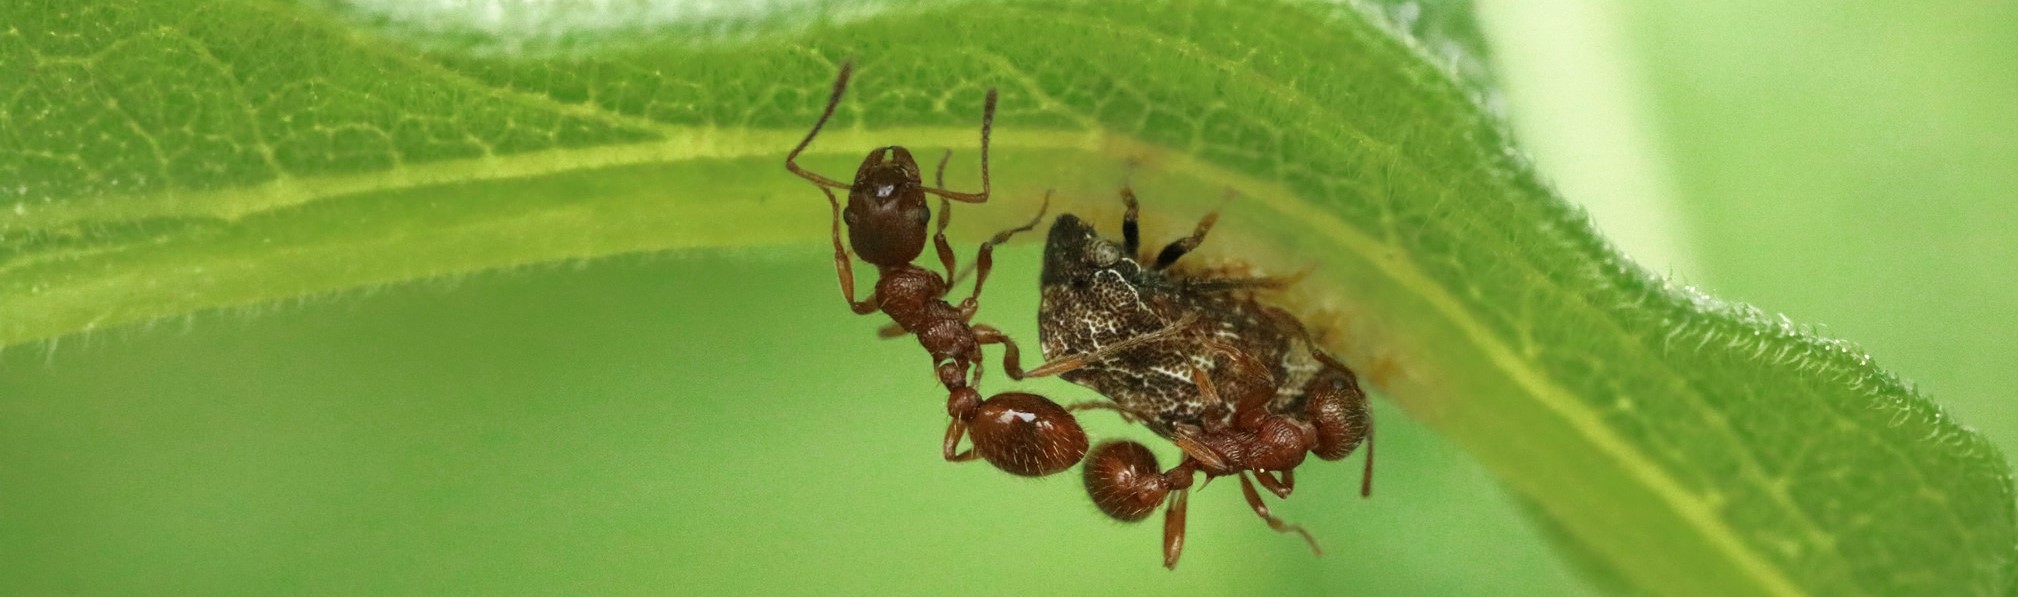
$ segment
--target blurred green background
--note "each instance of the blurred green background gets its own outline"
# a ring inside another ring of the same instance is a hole
[[[1358,461],[1307,466],[1279,514],[1312,528],[1329,552],[1321,559],[1255,520],[1229,482],[1194,495],[1190,546],[1178,572],[1159,568],[1157,524],[1112,524],[1088,504],[1073,473],[1034,482],[938,459],[944,400],[913,342],[874,340],[875,319],[847,316],[820,248],[644,256],[416,284],[121,329],[0,354],[0,594],[177,594],[1158,593],[1571,594],[1588,591],[1513,497],[1445,442],[1381,405],[1381,467],[1373,500],[1356,497]],[[1651,268],[1854,340],[2007,449],[2018,448],[2018,407],[2009,398],[2018,248],[2018,5],[2006,2],[1502,2],[1482,5],[1511,120],[1540,167],[1627,252]],[[981,317],[1034,344],[1036,246],[1005,250]],[[1098,413],[1086,419],[1095,437],[1144,436]],[[1052,380],[1024,385],[1069,403],[1090,394]]]

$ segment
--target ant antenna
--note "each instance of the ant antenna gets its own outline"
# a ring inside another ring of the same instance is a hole
[[[822,129],[834,112],[844,93],[852,72],[852,62],[843,62],[833,86],[832,94],[820,117],[806,137],[788,154],[786,166],[789,171],[817,185],[836,188],[850,188],[849,184],[840,182],[801,168],[796,163],[796,159]],[[986,128],[984,128],[983,160],[984,164],[984,186],[986,180],[985,176]],[[992,114],[993,98],[991,93],[989,106]]]
[[[951,200],[969,203],[982,203],[987,201],[992,191],[989,173],[989,149],[992,124],[997,104],[998,94],[996,89],[990,88],[986,95],[981,133],[980,155],[981,175],[983,189],[978,193],[960,193],[940,188],[924,187],[923,191]]]

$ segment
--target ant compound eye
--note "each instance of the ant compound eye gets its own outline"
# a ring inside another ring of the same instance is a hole
[[[1036,477],[1059,472],[1077,463],[1086,452],[1088,441],[1083,430],[1069,412],[1050,400],[1033,394],[1011,392],[1000,394],[985,401],[974,412],[969,431],[975,449],[982,457],[1002,470],[1016,475]]]
[[[1109,441],[1094,449],[1083,468],[1084,482],[1090,498],[1102,512],[1117,520],[1128,522],[1140,521],[1152,514],[1167,494],[1154,454],[1141,444],[1130,441]]]
[[[1121,259],[1121,254],[1118,248],[1111,244],[1097,239],[1090,239],[1087,254],[1089,258],[1096,266],[1105,267],[1113,264]]]

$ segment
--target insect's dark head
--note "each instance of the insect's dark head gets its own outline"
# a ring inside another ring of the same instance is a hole
[[[927,224],[931,216],[922,186],[919,168],[911,154],[904,147],[890,146],[873,149],[859,167],[851,188],[843,217],[848,226],[851,246],[863,260],[881,266],[894,266],[908,263],[918,257],[924,248]]]
[[[1090,224],[1071,214],[1062,214],[1054,220],[1047,239],[1040,283],[1046,286],[1090,280],[1096,272],[1120,266],[1124,261],[1132,262],[1132,256],[1126,254],[1123,248],[1101,237]]]

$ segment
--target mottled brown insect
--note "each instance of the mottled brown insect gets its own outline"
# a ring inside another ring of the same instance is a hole
[[[947,408],[951,418],[941,450],[948,461],[964,461],[979,457],[1014,475],[1040,476],[1062,471],[1080,460],[1089,444],[1074,416],[1051,400],[1035,394],[1009,391],[983,400],[976,387],[983,371],[981,345],[1000,344],[1005,348],[1003,367],[1011,378],[1057,374],[1088,362],[1078,355],[1054,361],[1027,372],[1020,369],[1017,344],[995,327],[970,322],[978,307],[978,297],[992,267],[992,249],[1019,232],[1030,230],[1042,219],[1043,210],[1025,226],[1002,231],[979,247],[973,292],[957,306],[944,300],[956,278],[954,253],[945,235],[951,201],[982,204],[990,198],[988,147],[998,93],[992,88],[986,94],[981,130],[980,163],[982,190],[976,194],[945,190],[943,180],[946,157],[940,161],[935,188],[923,185],[917,163],[905,147],[888,146],[871,149],[849,184],[801,168],[795,161],[828,122],[843,96],[852,72],[851,65],[843,64],[835,81],[828,104],[808,135],[787,156],[786,169],[820,187],[831,204],[834,259],[844,300],[856,314],[885,313],[898,327],[884,336],[914,335],[931,358],[939,380],[949,391]],[[945,275],[912,264],[923,252],[930,213],[927,194],[940,198],[940,216],[932,240]],[[878,280],[869,297],[856,301],[852,265],[847,248],[877,268]],[[845,210],[831,189],[848,189]],[[963,435],[971,439],[973,448],[962,452],[957,449]],[[848,246],[841,244],[842,222],[847,224]]]
[[[1102,354],[1084,366],[1062,374],[1065,379],[1098,391],[1110,401],[1073,407],[1111,409],[1171,440],[1185,455],[1177,466],[1162,471],[1147,447],[1126,440],[1104,443],[1089,454],[1082,473],[1090,496],[1103,512],[1121,521],[1141,521],[1167,500],[1164,543],[1165,565],[1174,568],[1183,548],[1186,505],[1195,474],[1239,477],[1248,503],[1274,530],[1300,533],[1317,550],[1309,533],[1272,515],[1254,487],[1254,482],[1283,498],[1294,488],[1294,470],[1309,452],[1329,460],[1343,459],[1364,440],[1369,445],[1361,493],[1369,495],[1372,469],[1371,422],[1365,395],[1351,370],[1316,347],[1300,321],[1285,311],[1264,303],[1259,294],[1294,282],[1287,278],[1229,276],[1173,266],[1201,243],[1216,220],[1216,213],[1204,217],[1189,236],[1168,244],[1150,260],[1139,257],[1138,205],[1132,190],[1124,189],[1123,243],[1117,246],[1074,215],[1059,215],[1049,232],[1041,281],[1040,337],[1047,358]],[[1173,325],[1187,321],[1179,331],[1117,351],[1106,348]]]

